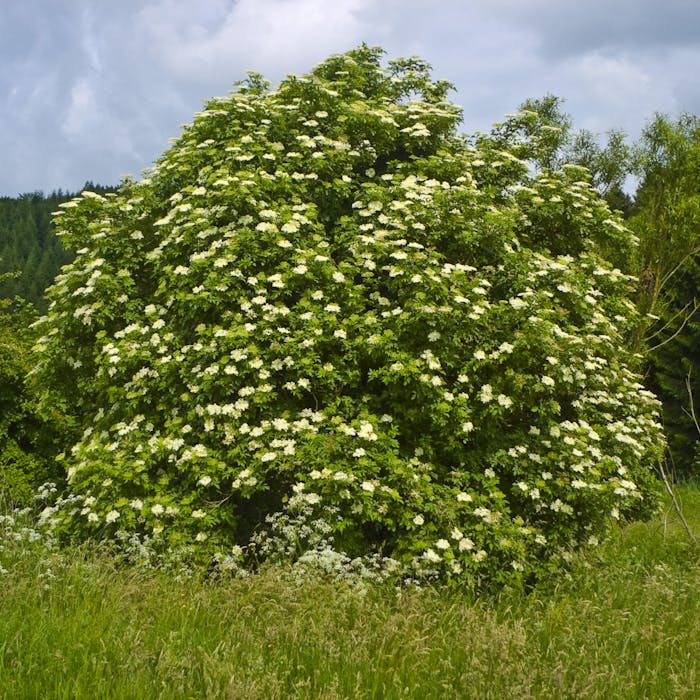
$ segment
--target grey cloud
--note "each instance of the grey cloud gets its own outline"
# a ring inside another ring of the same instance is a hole
[[[617,52],[630,50],[641,53],[665,52],[672,48],[700,45],[700,4],[695,0],[667,0],[656,2],[652,0],[590,0],[584,2],[565,2],[561,0],[532,0],[528,3],[517,0],[492,0],[483,4],[503,22],[531,28],[538,35],[542,54],[548,58],[569,56],[586,52],[610,51]]]
[[[0,145],[4,166],[0,171],[0,195],[39,189],[77,189],[87,180],[114,184],[126,171],[136,175],[153,162],[208,97],[228,92],[247,69],[258,70],[275,83],[287,73],[306,72],[327,55],[348,50],[363,41],[383,46],[391,57],[418,54],[433,64],[436,76],[456,84],[453,99],[464,107],[465,130],[485,129],[526,98],[550,92],[564,97],[577,125],[600,131],[620,125],[634,135],[655,110],[700,112],[700,96],[695,73],[700,65],[700,48],[695,34],[700,4],[682,0],[654,3],[634,0],[571,2],[558,0],[232,0],[122,0],[27,0],[5,3],[0,30]]]
[[[335,0],[332,4],[322,0],[239,0],[234,3],[213,0],[202,4],[203,11],[197,22],[192,22],[185,5],[177,0],[159,0],[146,6],[138,15],[138,24],[152,49],[153,56],[171,76],[186,83],[196,83],[199,87],[203,78],[211,83],[223,83],[230,87],[235,73],[242,77],[242,69],[253,69],[278,79],[288,72],[305,70],[331,52],[359,42],[361,38],[361,28],[356,16],[357,12],[368,4],[367,0]]]

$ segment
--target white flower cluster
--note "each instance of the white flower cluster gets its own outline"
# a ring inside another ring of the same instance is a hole
[[[57,227],[79,254],[51,288],[35,374],[62,405],[73,404],[83,433],[66,457],[70,493],[49,514],[58,529],[115,537],[138,552],[189,546],[196,557],[239,568],[249,545],[261,556],[294,558],[330,571],[364,556],[387,555],[407,574],[467,577],[506,568],[513,577],[536,567],[546,554],[603,528],[603,515],[581,527],[581,513],[633,513],[654,500],[650,468],[662,444],[655,399],[639,385],[622,339],[635,318],[626,296],[629,279],[599,258],[592,231],[613,238],[627,235],[575,174],[531,175],[526,164],[486,136],[474,147],[455,137],[459,111],[424,72],[383,71],[372,49],[364,49],[321,65],[312,78],[284,81],[276,90],[257,94],[243,90],[216,100],[190,124],[147,176],[102,199],[83,196],[64,208]],[[576,254],[554,253],[559,235],[542,217],[553,209],[574,226]]]

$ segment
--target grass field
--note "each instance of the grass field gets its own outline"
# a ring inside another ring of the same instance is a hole
[[[700,698],[700,570],[697,546],[691,544],[674,511],[655,521],[627,526],[595,551],[577,557],[568,576],[544,582],[528,595],[511,591],[480,599],[436,588],[401,590],[381,586],[362,591],[327,580],[295,584],[275,569],[246,579],[223,582],[176,581],[171,576],[119,566],[109,555],[87,548],[47,556],[37,545],[5,543],[0,559],[6,573],[0,574],[0,697],[9,699],[194,698],[381,698]],[[694,531],[700,534],[700,489],[681,489],[686,517]]]

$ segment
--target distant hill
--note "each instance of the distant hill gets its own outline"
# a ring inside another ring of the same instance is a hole
[[[59,190],[45,196],[43,192],[25,193],[16,198],[0,197],[0,275],[8,272],[16,274],[6,279],[0,279],[0,298],[13,298],[18,296],[30,302],[40,311],[45,311],[44,289],[50,285],[61,266],[73,260],[73,252],[65,249],[53,231],[51,212],[55,211],[61,203],[70,200],[76,194]],[[83,188],[101,193],[116,191],[114,187],[106,187],[87,182]]]

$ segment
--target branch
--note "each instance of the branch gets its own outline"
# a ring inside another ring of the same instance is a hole
[[[674,314],[663,326],[644,338],[648,342],[653,338],[663,333],[676,319],[687,311],[688,307],[692,304],[693,308],[687,315],[683,325],[688,322],[687,321],[700,306],[700,302],[696,299],[693,299],[693,301],[688,303],[681,309]]]
[[[687,533],[689,538],[693,543],[697,543],[697,540],[692,531],[682,512],[682,510],[677,500],[669,482],[663,466],[663,462],[659,462],[659,470],[666,489],[670,497],[675,510]]]
[[[691,382],[691,370],[686,377],[686,388],[688,393],[690,410],[690,415],[697,430],[700,435],[700,425],[699,425],[694,406],[694,401]]]
[[[687,260],[699,252],[700,252],[700,245],[696,246],[683,256],[679,262],[668,272],[664,276],[661,280],[658,287],[659,290],[662,289],[672,276],[684,265]]]
[[[688,314],[687,314],[679,328],[669,337],[663,341],[652,347],[648,348],[649,353],[656,351],[679,335],[697,309],[700,308],[700,306],[694,299],[693,310]],[[672,320],[676,318],[679,315],[677,313],[659,332],[668,327]],[[688,305],[678,313],[682,313]],[[650,336],[650,337],[654,337],[658,332]]]

